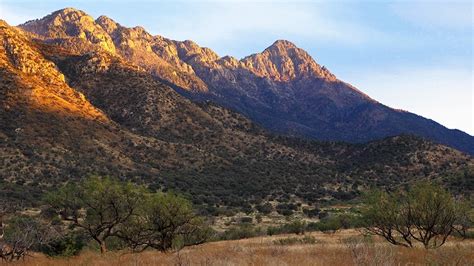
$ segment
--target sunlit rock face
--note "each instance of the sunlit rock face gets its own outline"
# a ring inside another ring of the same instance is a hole
[[[285,40],[278,40],[273,44],[261,53],[252,55],[247,57],[242,60],[244,67],[260,77],[267,77],[273,80],[287,82],[296,79],[314,77],[318,77],[326,79],[329,81],[336,81],[336,77],[325,68],[320,66],[312,59],[310,55],[290,42]]]
[[[78,38],[88,43],[93,44],[108,52],[115,53],[115,47],[111,38],[103,28],[97,25],[92,17],[82,11],[70,8],[66,8],[52,13],[40,20],[35,20],[27,22],[21,26],[22,28],[47,38],[56,39],[61,39],[73,37]]]
[[[174,41],[158,35],[154,36],[141,27],[127,28],[107,17],[101,16],[95,20],[81,11],[68,8],[53,13],[41,19],[25,23],[20,27],[49,43],[58,44],[80,54],[101,50],[115,55],[151,74],[158,80],[170,85],[183,95],[195,101],[209,100],[241,113],[268,129],[280,133],[307,137],[315,139],[355,142],[363,142],[401,134],[414,134],[474,154],[474,137],[457,130],[450,130],[433,121],[408,112],[393,109],[379,103],[352,86],[340,80],[326,68],[318,64],[307,52],[287,40],[279,40],[260,53],[254,54],[239,60],[230,56],[221,57],[208,48],[202,47],[191,41]]]

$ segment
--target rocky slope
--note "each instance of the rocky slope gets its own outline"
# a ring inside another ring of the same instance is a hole
[[[248,207],[248,204],[270,199],[285,202],[293,197],[310,202],[320,200],[353,198],[362,189],[372,185],[394,186],[422,178],[440,179],[457,190],[467,192],[474,190],[471,177],[474,161],[471,157],[458,151],[411,136],[390,138],[364,145],[312,141],[273,136],[243,116],[208,102],[197,104],[178,94],[175,90],[159,81],[145,69],[130,62],[121,55],[90,43],[97,50],[87,51],[40,39],[0,21],[0,197],[35,202],[43,191],[52,189],[63,182],[70,182],[91,174],[109,175],[146,184],[153,189],[173,189],[186,194],[205,209],[226,206],[233,208]],[[189,49],[178,53],[190,53],[196,46],[188,42]],[[320,69],[313,66],[306,68],[311,71]],[[305,75],[306,69],[294,74]]]
[[[459,131],[449,130],[434,122],[412,114],[391,109],[376,102],[349,85],[340,81],[326,69],[320,66],[305,52],[288,41],[278,41],[261,53],[250,56],[239,61],[231,57],[220,57],[209,49],[200,47],[191,41],[177,42],[158,36],[152,36],[141,27],[129,28],[123,27],[109,18],[102,16],[95,20],[83,12],[72,9],[65,9],[53,13],[42,19],[25,23],[20,27],[43,37],[49,42],[56,43],[80,53],[84,50],[104,50],[119,56],[151,73],[158,79],[176,87],[183,94],[195,100],[211,100],[242,113],[264,126],[277,132],[308,136],[324,140],[339,140],[355,142],[362,142],[405,133],[416,134],[467,152],[474,152],[474,141],[472,137]],[[78,46],[77,39],[86,44]]]
[[[277,41],[261,53],[252,55],[240,60],[228,56],[220,57],[210,49],[201,47],[191,41],[182,42],[170,40],[160,36],[153,36],[140,27],[126,28],[107,17],[102,16],[95,20],[83,12],[70,7],[53,13],[41,19],[27,22],[20,27],[51,43],[56,43],[80,53],[100,49],[116,55],[154,75],[157,79],[170,85],[183,95],[196,101],[210,100],[230,109],[240,112],[266,128],[279,133],[309,137],[321,140],[331,140],[355,142],[363,142],[401,134],[413,134],[474,154],[474,137],[458,130],[450,130],[433,121],[408,112],[392,109],[377,102],[350,85],[339,80],[324,67],[317,64],[307,53],[290,42],[282,40]]]

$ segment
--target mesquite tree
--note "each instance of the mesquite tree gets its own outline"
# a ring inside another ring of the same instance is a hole
[[[456,231],[462,233],[469,224],[468,213],[471,211],[467,204],[456,199],[447,191],[440,186],[435,185],[431,183],[424,182],[416,184],[406,191],[399,190],[395,192],[389,193],[380,190],[372,191],[366,198],[366,207],[362,212],[365,222],[365,227],[369,232],[383,237],[390,243],[407,247],[413,247],[415,242],[421,242],[425,248],[436,248],[444,244],[449,236]]]
[[[120,237],[125,240],[134,251],[141,251],[150,248],[166,251],[173,248],[178,248],[189,245],[194,245],[202,243],[209,237],[209,228],[205,226],[202,218],[196,215],[190,202],[184,198],[172,193],[150,193],[141,207],[138,215],[132,219],[125,225],[120,233]]]
[[[92,177],[77,184],[69,184],[56,191],[49,193],[46,199],[53,211],[68,223],[80,228],[99,244],[102,253],[107,251],[106,240],[113,236],[126,244],[134,251],[140,251],[150,248],[166,251],[176,246],[182,246],[198,244],[204,242],[209,235],[209,229],[204,224],[203,219],[196,215],[189,201],[173,193],[152,193],[143,187],[108,178]]]
[[[91,177],[77,184],[68,184],[57,191],[52,192],[47,195],[46,200],[50,205],[60,216],[64,220],[77,227],[81,228],[93,239],[99,244],[102,253],[107,252],[106,240],[111,237],[116,236],[120,228],[124,224],[135,215],[139,207],[143,202],[143,197],[147,192],[143,187],[109,178]]]

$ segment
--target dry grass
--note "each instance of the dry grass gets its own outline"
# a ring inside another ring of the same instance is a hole
[[[299,244],[285,245],[275,244],[275,240],[296,236],[292,235],[274,236],[231,241],[221,241],[187,248],[175,253],[162,253],[154,251],[149,251],[138,254],[111,252],[103,256],[97,253],[88,251],[83,253],[79,256],[68,259],[52,259],[39,255],[22,262],[14,263],[10,265],[118,265],[238,265],[296,265],[300,266],[307,265],[474,265],[474,240],[468,240],[462,241],[453,239],[444,246],[435,250],[427,250],[420,248],[409,249],[401,247],[397,247],[387,244],[379,239],[366,239],[353,230],[347,230],[331,235],[316,233],[307,234],[318,240],[315,244]]]

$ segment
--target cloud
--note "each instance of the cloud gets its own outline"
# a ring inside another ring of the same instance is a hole
[[[391,5],[393,11],[403,19],[413,24],[429,28],[433,28],[462,29],[472,29],[473,19],[473,3],[470,1],[424,1],[422,2],[398,2]]]
[[[405,67],[385,68],[379,71],[367,70],[361,70],[352,73],[352,76],[347,76],[346,80],[351,82],[363,91],[375,99],[391,107],[406,110],[434,120],[449,128],[457,128],[474,136],[474,113],[473,70],[460,67],[446,66],[445,68],[420,66],[421,67]]]

